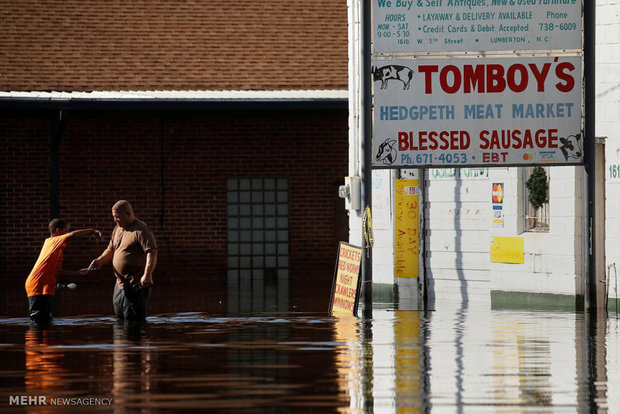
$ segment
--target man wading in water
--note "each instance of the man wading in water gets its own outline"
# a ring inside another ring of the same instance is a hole
[[[154,235],[146,224],[135,217],[132,207],[128,201],[120,200],[112,206],[112,215],[116,225],[112,232],[109,244],[105,251],[96,259],[91,262],[89,270],[100,269],[102,265],[111,262],[117,280],[114,288],[113,301],[114,309],[117,317],[124,320],[141,321],[146,318],[146,307],[153,283],[152,275],[157,263],[157,245]]]

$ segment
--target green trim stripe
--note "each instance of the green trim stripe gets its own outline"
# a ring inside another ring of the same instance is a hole
[[[500,309],[547,310],[561,310],[572,311],[576,310],[576,297],[573,295],[538,293],[495,290],[491,292],[491,309]]]

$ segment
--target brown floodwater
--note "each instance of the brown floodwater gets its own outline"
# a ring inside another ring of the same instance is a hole
[[[374,307],[372,318],[330,318],[323,309],[328,298],[260,298],[261,311],[244,301],[256,302],[252,297],[210,286],[155,286],[147,322],[138,326],[119,322],[111,316],[111,286],[84,286],[60,292],[60,315],[49,330],[30,329],[26,315],[26,302],[19,287],[6,287],[0,307],[0,411],[25,412],[99,411],[104,412],[164,411],[297,413],[504,412],[618,412],[620,405],[620,324],[615,314],[593,318],[584,313],[494,309],[484,302],[438,304],[435,311],[402,310],[389,305]]]

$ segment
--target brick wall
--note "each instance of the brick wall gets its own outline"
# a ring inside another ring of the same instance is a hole
[[[169,114],[70,114],[59,150],[59,215],[69,220],[73,228],[96,226],[102,230],[107,240],[114,225],[109,209],[117,199],[131,200],[138,217],[151,226],[155,233],[160,247],[160,258],[157,276],[165,280],[182,279],[226,279],[226,179],[236,177],[288,177],[290,184],[290,224],[291,290],[295,290],[294,280],[311,279],[323,287],[330,287],[337,242],[347,238],[346,217],[343,202],[337,197],[337,187],[347,172],[347,112],[287,112],[278,113],[228,112],[173,116]],[[2,118],[0,122],[2,149],[0,235],[1,278],[23,280],[35,261],[44,238],[48,236],[49,204],[49,168],[48,147],[50,124],[47,118]],[[106,244],[76,239],[65,251],[65,268],[78,268],[86,265],[105,248]]]
[[[25,268],[33,265],[46,233],[49,220],[49,152],[48,148],[50,124],[48,119],[13,118],[15,119],[3,119],[0,123],[0,239],[0,269],[4,278],[10,277],[10,271],[19,269],[22,273]]]

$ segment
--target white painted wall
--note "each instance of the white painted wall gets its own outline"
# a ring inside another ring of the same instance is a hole
[[[606,238],[605,244],[606,264],[610,272],[610,297],[618,297],[615,287],[617,270],[620,271],[620,177],[612,172],[611,168],[616,165],[620,166],[620,0],[597,0],[596,65],[596,137],[605,137],[606,179],[605,187],[606,197],[606,224],[605,228]]]
[[[491,221],[491,183],[487,174],[475,177],[468,177],[462,173],[460,178],[445,177],[442,173],[449,170],[429,169],[427,177],[427,203],[425,203],[426,267],[430,309],[440,308],[450,303],[469,301],[490,304],[489,287],[489,229]]]
[[[504,203],[505,219],[505,228],[490,228],[489,246],[494,236],[522,237],[524,241],[524,264],[489,263],[491,290],[514,291],[533,293],[543,293],[575,295],[576,280],[581,273],[581,213],[581,177],[582,167],[559,166],[549,168],[550,180],[549,196],[550,204],[550,221],[549,232],[523,232],[523,179],[519,168],[499,169],[491,170],[490,174],[494,182],[505,182],[506,199]]]
[[[437,306],[443,302],[451,302],[467,295],[469,300],[489,303],[490,290],[574,295],[577,278],[581,273],[581,167],[554,167],[550,169],[550,213],[551,217],[549,233],[523,232],[524,220],[523,181],[520,168],[489,168],[488,177],[449,179],[435,179],[429,175],[428,186],[428,203],[426,208],[427,270]],[[519,237],[524,239],[524,264],[491,263],[490,248],[494,236]],[[504,226],[495,226],[492,221],[493,217],[491,196],[493,183],[502,183],[504,190]]]

